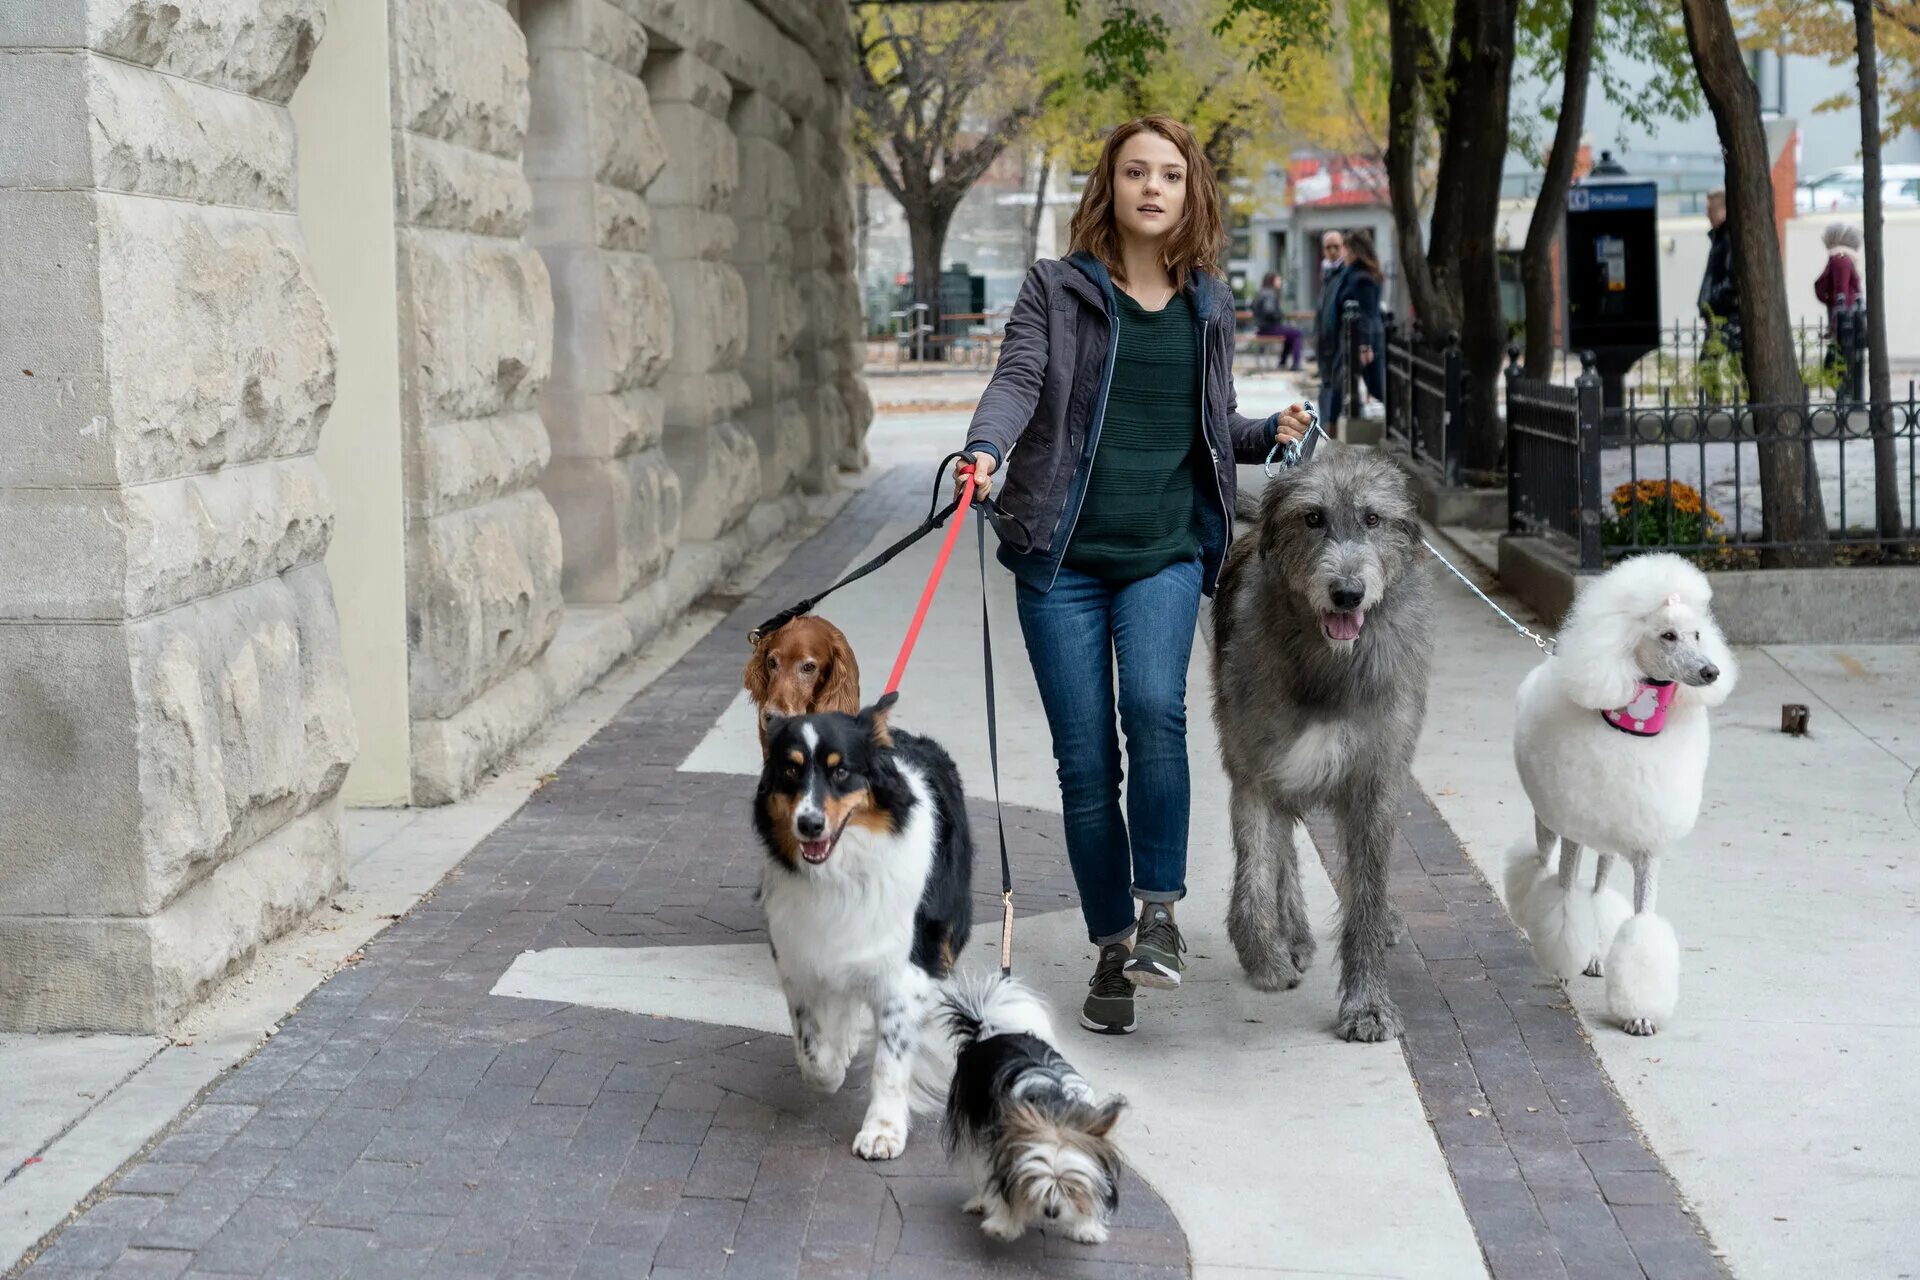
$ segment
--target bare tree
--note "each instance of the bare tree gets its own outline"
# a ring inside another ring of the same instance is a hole
[[[1025,262],[1030,265],[1039,258],[1039,235],[1045,209],[1046,197],[1051,170],[1051,152],[1043,150],[1039,158],[1038,174],[1035,182],[1033,204],[1029,215],[1026,238]]]
[[[1854,0],[1864,183],[1864,228],[1865,288],[1870,356],[1869,404],[1875,466],[1875,507],[1878,536],[1896,543],[1904,538],[1905,526],[1900,500],[1900,465],[1890,420],[1891,382],[1886,329],[1881,134],[1873,0]]]
[[[1555,294],[1551,265],[1577,157],[1591,67],[1599,0],[1573,0],[1567,30],[1562,99],[1555,132],[1521,256],[1521,268],[1525,298],[1525,374],[1531,379],[1549,378],[1554,346],[1552,317]]]
[[[911,6],[907,13],[880,6],[851,20],[859,74],[853,85],[859,144],[881,183],[904,210],[911,245],[914,301],[927,304],[938,319],[941,258],[952,218],[963,198],[1001,153],[1040,112],[1061,81],[1044,81],[1034,72],[1030,39],[1032,15],[1027,5]]]
[[[1681,0],[1688,41],[1725,155],[1729,229],[1732,236],[1735,282],[1739,294],[1744,367],[1753,404],[1764,407],[1756,413],[1764,538],[1800,544],[1796,550],[1763,555],[1764,564],[1807,565],[1831,562],[1823,502],[1810,445],[1800,440],[1769,439],[1781,418],[1781,407],[1803,404],[1804,390],[1795,353],[1771,183],[1771,157],[1761,118],[1758,90],[1748,70],[1725,0]]]

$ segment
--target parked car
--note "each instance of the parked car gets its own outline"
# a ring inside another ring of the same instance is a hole
[[[1863,165],[1851,165],[1828,170],[1799,185],[1795,194],[1796,213],[1858,208],[1863,203],[1865,187]],[[1920,165],[1898,164],[1882,167],[1882,200],[1886,206],[1920,206]]]

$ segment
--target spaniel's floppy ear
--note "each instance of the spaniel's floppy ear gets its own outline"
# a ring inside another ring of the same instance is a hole
[[[818,711],[856,713],[860,707],[859,672],[857,661],[844,634],[831,624],[826,624],[829,634],[829,648],[826,677],[815,699],[814,709]]]
[[[771,682],[765,659],[768,647],[771,643],[772,633],[763,636],[755,643],[753,652],[744,669],[743,684],[755,706],[763,706],[771,693]]]
[[[889,723],[890,714],[900,695],[895,691],[886,694],[873,706],[861,712],[858,718],[860,724],[867,733],[875,746],[884,749],[891,748],[893,744]]]

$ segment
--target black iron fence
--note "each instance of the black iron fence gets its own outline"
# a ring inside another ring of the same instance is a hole
[[[1920,389],[1910,382],[1904,398],[1874,409],[1860,402],[1807,399],[1791,404],[1713,403],[1700,397],[1643,399],[1632,393],[1619,415],[1624,437],[1603,435],[1600,381],[1589,368],[1570,387],[1527,379],[1510,367],[1507,383],[1509,529],[1559,540],[1583,570],[1598,570],[1622,556],[1650,548],[1732,560],[1770,550],[1805,549],[1811,544],[1767,537],[1762,514],[1761,451],[1789,449],[1799,454],[1803,504],[1818,494],[1827,519],[1826,548],[1875,548],[1920,537]],[[1905,528],[1899,540],[1883,538],[1876,527],[1877,451],[1893,456],[1898,505]]]
[[[1422,333],[1417,322],[1405,330],[1390,319],[1385,330],[1385,448],[1404,450],[1413,461],[1431,470],[1446,484],[1460,483],[1460,446],[1465,434],[1463,407],[1467,402],[1468,379],[1458,333],[1449,333],[1443,342],[1431,342]]]
[[[1659,346],[1640,359],[1625,376],[1625,387],[1644,396],[1733,402],[1746,399],[1738,332],[1696,321],[1661,328]],[[1840,309],[1831,327],[1820,321],[1799,322],[1792,330],[1796,359],[1812,400],[1865,400],[1868,339],[1867,316],[1862,308]],[[1578,353],[1557,352],[1549,376],[1555,381],[1571,385],[1582,370]]]

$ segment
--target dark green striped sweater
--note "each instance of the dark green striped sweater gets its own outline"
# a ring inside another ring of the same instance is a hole
[[[1111,582],[1135,582],[1200,553],[1194,509],[1195,485],[1205,473],[1201,465],[1199,363],[1195,317],[1188,295],[1180,290],[1160,312],[1148,312],[1118,289],[1118,349],[1101,432],[1083,505],[1063,561],[1069,568]]]

